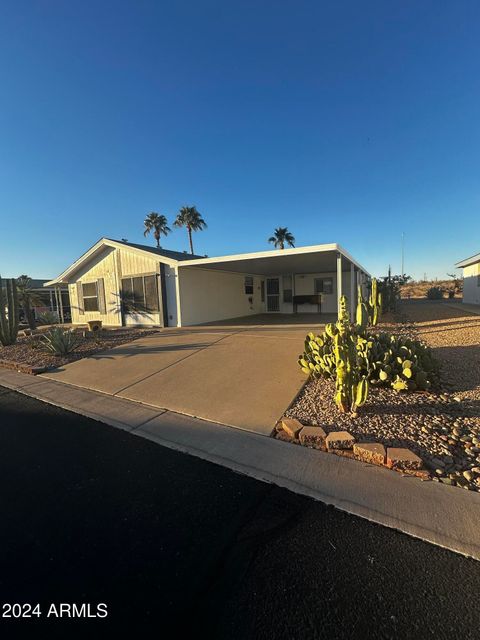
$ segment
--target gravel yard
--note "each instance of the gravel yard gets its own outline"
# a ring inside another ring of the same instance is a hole
[[[56,356],[43,350],[40,340],[40,334],[27,337],[19,337],[15,344],[7,346],[0,345],[0,360],[11,361],[22,364],[38,367],[54,368],[82,358],[88,357],[94,354],[134,340],[157,331],[156,329],[129,328],[121,328],[117,329],[104,329],[94,337],[82,338],[80,343],[74,351],[64,356]]]
[[[407,332],[416,336],[433,348],[435,355],[442,365],[442,381],[445,387],[437,393],[399,393],[387,388],[371,388],[367,404],[361,409],[357,419],[339,412],[333,402],[334,381],[321,379],[308,382],[286,415],[297,418],[302,423],[322,426],[327,431],[347,430],[359,441],[379,441],[388,446],[400,446],[409,448],[419,455],[436,478],[447,484],[453,484],[480,491],[480,318],[443,304],[418,301],[403,304],[401,311],[408,324],[382,324],[378,329],[393,332]]]

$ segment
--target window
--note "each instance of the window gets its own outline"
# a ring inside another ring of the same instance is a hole
[[[99,311],[98,300],[98,294],[96,281],[91,283],[82,283],[83,300],[83,304],[84,310],[88,312],[95,311]]]
[[[159,311],[159,302],[157,282],[157,275],[147,275],[145,276],[139,276],[122,278],[122,301],[124,312],[129,313],[147,313]]]
[[[315,293],[332,294],[333,292],[333,278],[315,278],[314,285]]]
[[[293,298],[292,283],[292,276],[290,275],[285,275],[287,276],[283,276],[283,301],[286,303],[292,302]]]
[[[265,281],[262,280],[261,283],[261,302],[265,302]]]
[[[249,276],[245,276],[244,282],[245,294],[250,295],[252,295],[254,291],[253,281],[253,277]]]

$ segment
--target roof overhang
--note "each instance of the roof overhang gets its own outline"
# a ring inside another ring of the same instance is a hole
[[[228,271],[257,275],[305,274],[336,271],[336,258],[339,253],[344,258],[342,267],[345,271],[349,270],[351,263],[370,278],[370,274],[339,245],[334,243],[280,250],[273,250],[254,253],[234,255],[185,261],[178,264],[178,269],[191,268],[197,268]]]
[[[460,268],[466,267],[476,263],[480,262],[480,253],[475,255],[461,261],[455,264],[455,267]]]
[[[100,254],[108,247],[115,248],[120,248],[127,251],[144,256],[147,254],[152,259],[174,266],[178,264],[177,260],[172,259],[162,256],[158,256],[121,242],[105,238],[102,238],[56,278],[43,284],[43,287],[49,287],[60,284],[68,284],[69,280],[81,267]]]

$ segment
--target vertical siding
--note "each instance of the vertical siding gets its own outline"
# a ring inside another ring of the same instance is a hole
[[[115,249],[108,247],[101,254],[90,261],[80,270],[75,275],[75,279],[69,283],[69,290],[71,305],[72,323],[77,324],[83,324],[91,320],[102,320],[103,324],[117,326],[121,325],[120,301],[120,294],[118,289],[115,256]],[[82,315],[79,314],[77,291],[77,282],[79,281],[83,283],[94,282],[99,278],[104,278],[106,313],[102,314],[99,312],[86,312]]]
[[[153,257],[151,258],[147,255],[143,255],[131,252],[126,249],[117,249],[120,254],[121,274],[125,276],[140,274],[156,273],[159,264],[159,260]]]

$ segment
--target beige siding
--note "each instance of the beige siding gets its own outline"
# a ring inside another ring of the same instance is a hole
[[[121,325],[120,301],[117,280],[115,257],[115,249],[108,247],[98,256],[94,258],[86,265],[75,274],[75,279],[69,283],[69,290],[71,305],[72,323],[77,324],[83,324],[90,320],[100,320],[107,325]],[[77,282],[87,283],[88,282],[94,282],[99,278],[103,278],[104,282],[106,311],[106,315],[99,312],[85,312],[82,316],[79,312],[77,293]]]
[[[159,270],[159,261],[146,255],[142,255],[125,250],[121,250],[117,250],[120,252],[120,263],[122,275],[131,275],[155,273]]]
[[[463,268],[464,281],[463,302],[471,304],[480,304],[480,262]]]
[[[158,273],[159,269],[159,261],[152,257],[132,252],[127,249],[115,249],[111,247],[106,247],[99,256],[95,257],[77,272],[69,285],[69,289],[72,311],[72,323],[77,324],[84,324],[90,320],[102,320],[104,324],[118,326],[122,324],[122,319],[120,305],[120,289],[122,276]],[[91,312],[79,313],[77,293],[77,282],[86,283],[96,281],[100,278],[104,278],[104,282],[106,309],[106,315],[99,312]],[[156,313],[141,317],[133,316],[126,318],[126,324],[160,324],[160,314]]]

